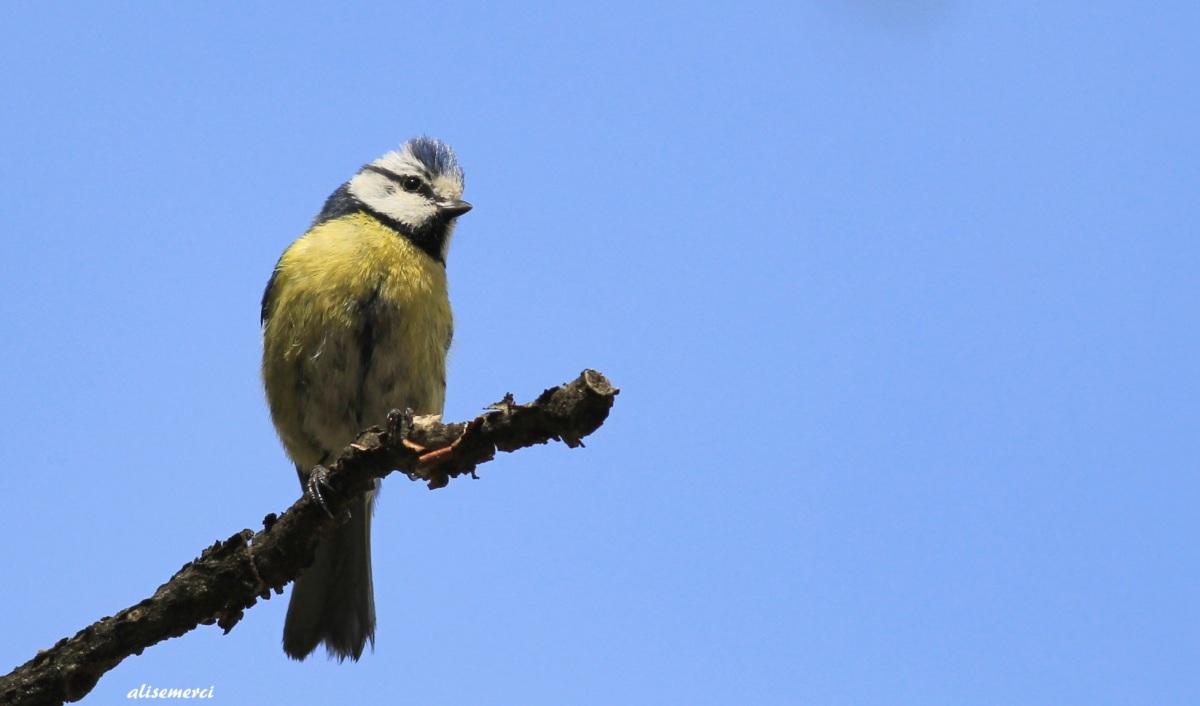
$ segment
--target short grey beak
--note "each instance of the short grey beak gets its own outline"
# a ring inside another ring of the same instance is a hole
[[[461,200],[451,200],[449,201],[439,202],[437,205],[439,213],[448,218],[454,218],[462,215],[471,210],[473,206],[469,203]]]

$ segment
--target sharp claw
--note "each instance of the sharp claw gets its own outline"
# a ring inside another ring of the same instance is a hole
[[[314,466],[308,477],[306,484],[306,491],[331,518],[334,517],[327,504],[321,492],[321,487],[332,488],[328,482],[328,469],[319,464]]]
[[[392,409],[388,414],[386,420],[386,429],[389,434],[403,437],[407,435],[412,426],[412,422],[414,414],[412,408],[406,408],[403,412],[397,409]]]

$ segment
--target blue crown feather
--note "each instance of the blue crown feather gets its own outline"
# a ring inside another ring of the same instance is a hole
[[[453,176],[461,181],[463,177],[463,172],[457,161],[456,155],[449,145],[439,140],[425,136],[419,136],[406,143],[414,157],[418,160],[434,175],[440,174]]]

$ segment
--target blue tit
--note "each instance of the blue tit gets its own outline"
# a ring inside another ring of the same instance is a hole
[[[329,462],[365,428],[383,424],[390,409],[411,409],[416,414],[442,414],[446,380],[446,356],[454,332],[444,264],[457,218],[472,208],[462,197],[465,179],[452,148],[437,140],[420,136],[366,165],[330,196],[307,232],[283,252],[265,289],[261,312],[264,343],[262,377],[274,426],[305,487],[315,466]],[[295,582],[285,622],[282,647],[289,657],[302,661],[323,642],[331,658],[358,660],[368,640],[374,646],[375,617],[370,554],[370,522],[378,484],[343,524],[321,538],[313,565]]]

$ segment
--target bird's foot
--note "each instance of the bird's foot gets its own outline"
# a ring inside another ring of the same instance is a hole
[[[334,517],[327,504],[321,492],[321,488],[331,489],[332,487],[328,481],[329,470],[322,465],[318,464],[312,468],[306,482],[306,491],[331,518]]]
[[[393,409],[387,414],[385,428],[387,433],[392,436],[398,436],[403,439],[408,434],[412,427],[414,414],[412,408],[407,408],[403,411],[397,409]]]

